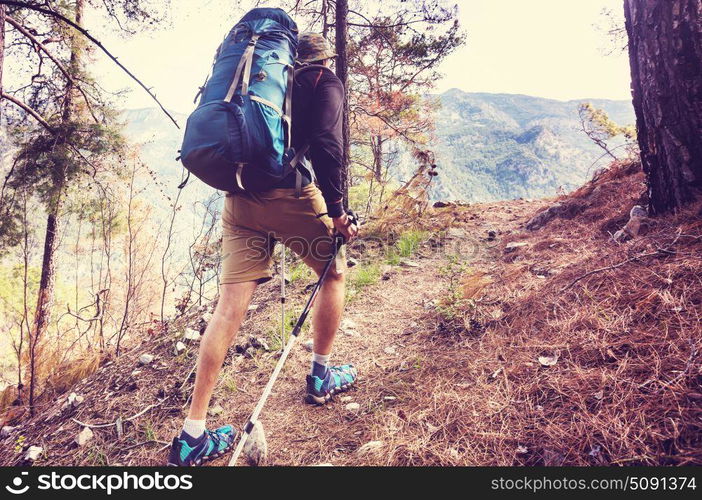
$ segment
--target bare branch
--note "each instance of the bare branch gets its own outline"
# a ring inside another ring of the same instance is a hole
[[[19,107],[29,114],[46,129],[53,134],[55,134],[55,130],[41,117],[41,115],[32,108],[23,102],[11,95],[1,91],[0,96],[0,100],[5,99],[11,102]]]
[[[116,56],[106,49],[100,41],[91,35],[88,31],[64,16],[52,10],[23,2],[6,0],[0,0],[0,4],[32,10],[53,17],[70,26],[79,32],[99,48],[132,79],[141,87],[145,90],[150,97],[157,103],[160,108],[168,117],[172,121],[176,127],[180,129],[180,127],[175,119],[165,108],[149,88],[121,63]]]
[[[68,81],[76,87],[83,96],[87,106],[93,118],[97,123],[99,121],[94,113],[88,97],[86,93],[70,74],[63,64],[48,51],[44,44],[40,41],[26,28],[17,21],[11,17],[6,15],[5,20],[19,31],[23,35],[35,44],[35,47],[46,54],[49,59],[55,64]]]
[[[417,147],[417,141],[408,135],[397,127],[387,119],[379,113],[370,112],[365,109],[361,106],[355,106],[353,111],[361,111],[366,115],[370,117],[374,117],[379,119],[385,123],[389,127],[415,147]]]

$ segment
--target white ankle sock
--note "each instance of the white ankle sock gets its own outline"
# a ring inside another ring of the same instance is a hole
[[[205,420],[193,420],[186,417],[183,427],[183,431],[193,438],[198,438],[203,435],[206,427]]]
[[[324,355],[316,353],[313,353],[312,358],[311,370],[311,374],[314,374],[314,364],[316,363],[325,367],[325,368],[328,366],[330,354]]]

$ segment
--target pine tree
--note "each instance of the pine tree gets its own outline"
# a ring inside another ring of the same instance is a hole
[[[625,13],[632,81],[633,102],[637,120],[638,138],[643,168],[647,175],[650,207],[653,213],[662,213],[677,209],[699,196],[702,185],[702,3],[698,0],[625,0]]]

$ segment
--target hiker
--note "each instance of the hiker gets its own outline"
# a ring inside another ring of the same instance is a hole
[[[344,211],[342,200],[342,121],[343,85],[330,68],[335,53],[321,34],[305,33],[299,36],[292,99],[292,146],[298,152],[308,144],[307,157],[296,172],[291,173],[272,189],[259,192],[227,193],[223,212],[222,267],[220,294],[214,314],[201,340],[192,402],[180,436],[174,439],[169,458],[169,465],[196,465],[221,455],[231,447],[236,432],[230,424],[213,431],[206,429],[205,420],[212,393],[225,357],[245,316],[256,286],[272,279],[272,252],[276,242],[282,242],[319,275],[333,253],[333,233],[338,232],[348,241],[356,237],[357,229]],[[306,378],[306,402],[323,405],[335,393],[348,388],[356,382],[357,372],[353,365],[330,366],[329,358],[344,306],[346,257],[341,249],[321,286],[312,315],[314,345],[310,371]]]

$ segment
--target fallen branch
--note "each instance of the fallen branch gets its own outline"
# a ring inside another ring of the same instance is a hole
[[[74,418],[70,419],[80,425],[85,427],[94,428],[103,428],[115,426],[116,422],[96,424],[88,424],[80,421]],[[148,406],[141,411],[134,415],[128,418],[122,420],[122,422],[130,421],[135,419],[139,417],[151,409],[161,405],[164,401],[159,401],[159,402]]]
[[[660,255],[672,255],[676,253],[671,249],[677,242],[681,236],[680,229],[674,240],[665,248],[659,248],[654,252],[650,252],[637,255],[621,262],[617,264],[596,269],[588,272],[582,275],[560,290],[562,292],[566,291],[583,279],[600,272],[616,269],[625,265],[628,263],[644,258]]]
[[[162,401],[159,402],[148,406],[144,409],[138,413],[126,419],[123,420],[125,421],[130,421],[137,418],[145,413],[151,409],[161,405],[164,402]]]
[[[131,445],[122,449],[121,451],[126,451],[148,444],[155,444],[170,445],[170,442],[166,442],[158,440],[149,440],[142,442]]]
[[[44,8],[39,6],[17,1],[4,0],[0,0],[0,4],[32,10],[55,18],[70,26],[84,36],[100,49],[116,64],[132,79],[141,87],[145,90],[150,97],[157,103],[160,108],[168,117],[172,121],[176,127],[181,129],[177,122],[173,117],[165,108],[148,87],[121,63],[119,62],[118,58],[105,48],[103,44],[86,30],[79,25],[62,15],[50,9]]]
[[[84,427],[87,427],[92,429],[95,428],[102,428],[111,427],[115,425],[114,423],[100,424],[88,424],[80,421],[74,418],[70,419],[76,423]]]

